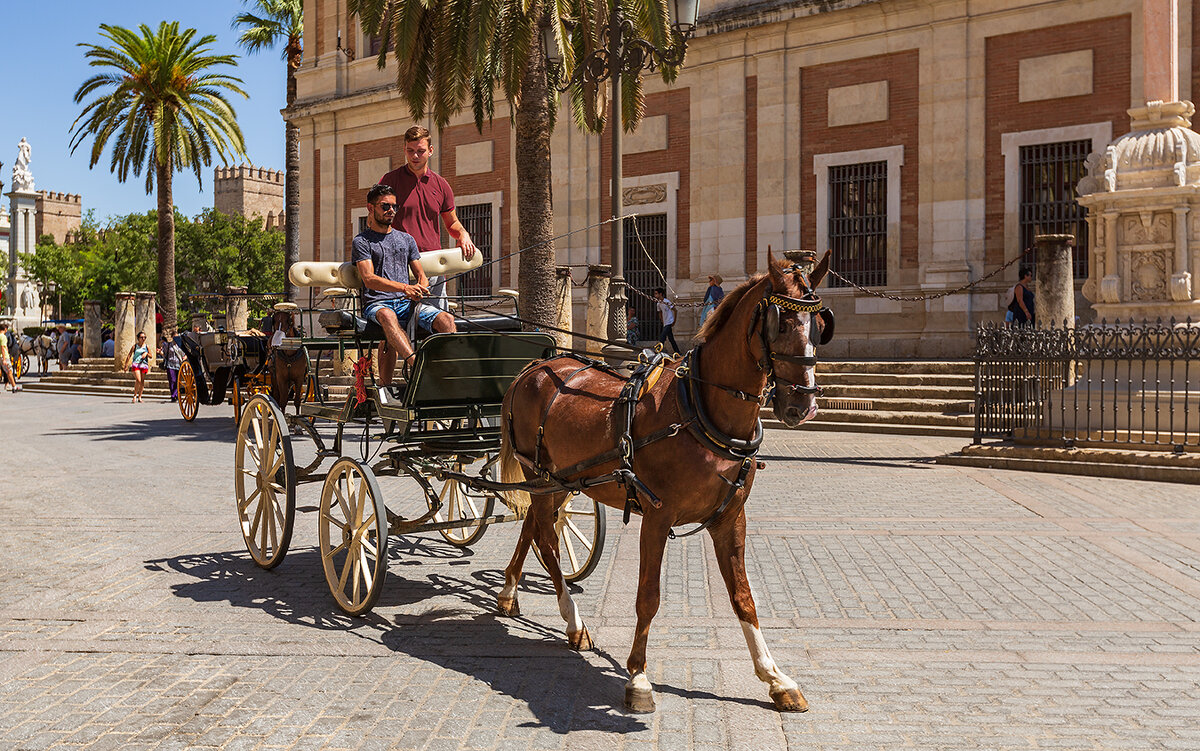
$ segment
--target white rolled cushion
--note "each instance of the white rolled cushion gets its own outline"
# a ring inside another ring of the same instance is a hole
[[[317,262],[307,261],[293,264],[289,269],[288,274],[290,279],[295,286],[312,287],[339,286],[338,272],[340,264],[336,262]]]
[[[322,287],[339,286],[351,290],[357,290],[363,287],[356,265],[350,262],[298,262],[289,268],[289,277],[294,285],[306,287]],[[420,263],[427,276],[446,276],[460,273],[480,267],[483,262],[482,253],[476,252],[469,261],[463,259],[461,248],[451,248],[421,254]]]
[[[461,249],[457,247],[435,251],[421,253],[420,260],[421,265],[427,276],[446,276],[472,270],[482,265],[483,261],[482,253],[476,252],[469,261],[463,259]]]

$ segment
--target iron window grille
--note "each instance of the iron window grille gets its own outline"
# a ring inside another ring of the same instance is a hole
[[[490,264],[492,257],[492,203],[481,203],[457,207],[457,216],[475,244],[483,259],[483,265],[457,278],[457,295],[465,297],[484,297],[493,295],[492,274],[493,270]]]
[[[1075,278],[1086,278],[1088,271],[1086,210],[1077,203],[1077,184],[1086,173],[1084,162],[1091,149],[1091,139],[1023,146],[1019,152],[1020,174],[1020,198],[1019,213],[1021,250],[1034,248],[1034,236],[1044,234],[1069,234],[1076,238],[1073,254],[1073,273]],[[1036,248],[1028,256],[1029,266],[1036,268]]]
[[[624,239],[624,269],[627,284],[633,289],[644,293],[647,297],[634,293],[629,295],[629,304],[634,307],[638,322],[638,333],[641,340],[656,340],[662,332],[662,322],[655,302],[648,298],[655,287],[666,287],[666,281],[658,269],[665,269],[667,264],[667,214],[657,214],[626,218],[623,223]]]
[[[887,179],[887,161],[829,166],[829,213],[828,228],[829,246],[833,253],[832,267],[851,282],[864,286],[885,286],[887,282]],[[833,278],[827,282],[831,286],[849,286],[837,278]]]

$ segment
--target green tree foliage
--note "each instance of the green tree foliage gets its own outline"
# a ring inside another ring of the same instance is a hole
[[[78,242],[58,246],[49,235],[42,237],[34,254],[23,254],[23,263],[31,278],[46,288],[53,281],[61,292],[62,310],[66,317],[81,317],[84,300],[99,300],[104,311],[112,311],[118,291],[158,290],[156,268],[157,246],[157,217],[154,211],[111,219],[106,226],[99,226],[90,211],[82,224]],[[192,220],[175,212],[176,240],[175,286],[184,294],[204,290],[223,291],[230,286],[247,287],[251,293],[278,293],[283,268],[284,236],[280,232],[263,229],[261,220],[230,216],[209,209]]]

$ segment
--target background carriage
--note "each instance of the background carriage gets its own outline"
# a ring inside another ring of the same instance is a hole
[[[284,346],[301,346],[312,359],[324,352],[359,352],[356,387],[342,400],[328,401],[318,384],[315,399],[301,404],[296,414],[288,414],[267,394],[252,396],[241,416],[237,436],[234,477],[239,523],[248,551],[258,565],[270,569],[282,562],[291,542],[299,485],[321,482],[318,510],[318,545],[326,581],[338,607],[350,615],[366,614],[377,601],[386,577],[388,538],[398,534],[437,532],[452,545],[469,547],[493,524],[520,519],[519,510],[508,507],[497,472],[501,439],[499,418],[502,398],[513,378],[531,362],[554,353],[554,338],[542,333],[519,332],[515,319],[500,315],[457,318],[458,333],[433,335],[414,341],[417,356],[405,383],[399,389],[376,386],[371,374],[369,353],[382,337],[381,329],[359,317],[353,296],[362,283],[353,264],[302,263],[291,267],[292,281],[299,286],[334,288],[342,304],[321,314],[326,336],[284,340]],[[564,553],[564,575],[574,582],[593,572],[602,552],[606,525],[602,506],[581,497],[563,506],[555,524]],[[385,505],[382,483],[393,478],[408,478],[420,488],[423,506],[394,512]],[[422,263],[430,275],[466,271],[482,262],[478,255],[468,264],[456,249],[422,256]]]

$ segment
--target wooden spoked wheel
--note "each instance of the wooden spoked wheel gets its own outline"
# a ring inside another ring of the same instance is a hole
[[[20,353],[12,359],[13,374],[14,380],[19,380],[24,373],[28,372],[29,368],[29,356],[24,353]]]
[[[241,417],[244,399],[240,381],[235,379],[232,390],[231,401],[233,407],[235,423],[240,424]]]
[[[439,530],[443,537],[452,544],[461,547],[467,547],[478,541],[487,530],[487,523],[481,520],[493,514],[496,498],[495,493],[490,491],[477,491],[457,480],[448,478],[438,486],[438,481],[433,483],[442,505],[441,509],[433,516],[435,522],[474,522],[461,527]],[[479,458],[461,457],[450,467],[456,472],[470,475],[479,474],[495,480],[498,454]]]
[[[249,401],[239,423],[235,454],[235,490],[239,523],[247,548],[256,564],[270,570],[282,561],[290,545],[295,511],[295,477],[290,439],[282,411],[269,397],[258,396]]]
[[[199,401],[198,389],[195,372],[190,362],[185,359],[181,365],[177,377],[178,404],[183,419],[190,422],[194,420],[198,411]]]
[[[387,549],[387,515],[378,484],[371,470],[355,459],[343,457],[334,464],[325,479],[319,507],[319,550],[327,583],[339,609],[350,615],[357,616],[368,612],[378,600],[386,575]]]
[[[555,522],[555,531],[558,538],[560,558],[560,568],[565,580],[571,582],[583,580],[595,569],[602,553],[605,535],[605,507],[592,499],[581,495],[572,495],[558,511]],[[533,550],[544,567],[545,563],[535,544]]]

